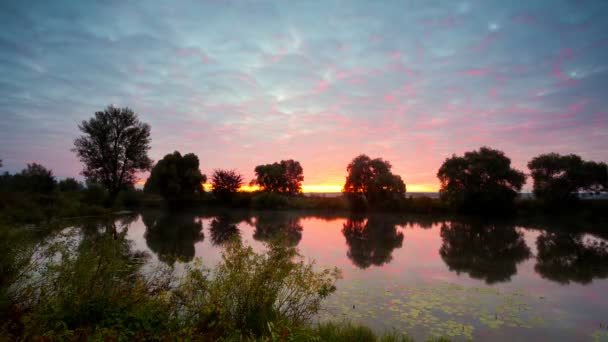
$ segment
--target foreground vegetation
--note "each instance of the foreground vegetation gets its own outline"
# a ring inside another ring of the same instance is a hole
[[[311,263],[304,262],[295,249],[279,243],[268,244],[266,253],[258,253],[236,241],[227,244],[220,263],[213,270],[203,266],[201,261],[194,262],[182,275],[167,266],[144,266],[147,256],[131,249],[124,227],[109,221],[102,225],[91,225],[57,232],[42,240],[31,238],[37,231],[1,227],[1,316],[0,339],[16,340],[159,340],[192,339],[196,340],[335,341],[412,341],[408,337],[392,333],[378,338],[370,329],[345,322],[314,324],[313,319],[322,307],[322,301],[335,291],[335,282],[341,275],[338,269],[320,269]]]

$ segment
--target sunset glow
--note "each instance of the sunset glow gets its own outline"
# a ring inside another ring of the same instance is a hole
[[[17,172],[34,160],[53,170],[58,178],[77,176],[83,168],[70,150],[78,133],[78,123],[110,104],[132,108],[151,128],[150,157],[156,161],[171,152],[194,153],[200,158],[201,172],[209,176],[217,168],[238,170],[250,182],[255,166],[291,158],[300,162],[304,170],[303,192],[340,192],[349,162],[361,153],[391,161],[394,173],[404,178],[408,192],[438,191],[437,170],[446,158],[487,145],[505,152],[517,169],[527,172],[527,162],[540,153],[575,153],[587,160],[607,161],[608,129],[607,96],[608,62],[608,2],[602,1],[539,0],[534,2],[469,0],[455,1],[246,1],[112,2],[72,3],[3,1],[0,6],[2,58],[0,157],[3,161],[2,171]],[[529,181],[524,190],[532,189]]]

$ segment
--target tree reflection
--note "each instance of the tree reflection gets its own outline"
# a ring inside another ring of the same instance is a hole
[[[522,234],[511,225],[497,224],[472,224],[461,222],[443,223],[441,230],[441,236],[443,240],[443,244],[439,252],[442,258],[451,271],[468,273],[471,278],[482,279],[488,284],[509,281],[517,272],[517,264],[523,262],[531,256],[530,250],[526,244]]]
[[[537,263],[534,268],[542,277],[563,284],[567,284],[571,282],[586,284],[590,283],[594,278],[608,278],[608,243],[604,240],[592,237],[588,235],[580,234],[557,232],[544,232],[537,238]]]
[[[210,224],[210,233],[211,241],[214,245],[218,246],[222,245],[231,240],[235,239],[240,240],[241,234],[238,224],[243,221],[250,222],[250,217],[247,213],[243,213],[230,211],[226,211],[219,214],[213,218]]]
[[[142,219],[146,227],[146,231],[144,235],[148,246],[158,257],[162,261],[169,265],[173,265],[176,261],[183,262],[188,262],[194,259],[195,251],[194,244],[204,240],[203,225],[201,221],[197,219],[194,214],[186,213],[173,214],[165,213],[142,213]]]
[[[301,241],[303,228],[300,222],[300,218],[289,213],[281,212],[271,212],[269,213],[262,213],[256,216],[255,229],[253,236],[255,240],[267,242],[278,242],[286,245],[287,246],[295,246]]]
[[[349,249],[347,255],[357,267],[364,269],[372,265],[379,266],[388,263],[392,260],[392,253],[395,248],[401,248],[403,241],[403,233],[398,231],[395,223],[387,216],[377,216],[373,215],[366,219],[362,217],[351,217],[344,223],[342,231],[346,239]]]

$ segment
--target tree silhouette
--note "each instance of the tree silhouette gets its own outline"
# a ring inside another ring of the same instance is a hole
[[[271,192],[291,195],[303,192],[302,191],[301,186],[302,181],[304,180],[302,167],[299,162],[289,159],[291,160],[282,160],[278,163],[259,165],[255,168],[256,179],[251,183],[260,186],[261,190]]]
[[[490,212],[504,212],[512,209],[514,200],[525,182],[525,175],[520,171],[511,168],[511,161],[502,151],[494,150],[487,147],[482,147],[478,151],[466,152],[462,158],[455,155],[445,160],[438,172],[437,176],[441,183],[440,194],[442,199],[455,208],[466,211],[474,211],[483,213]]]
[[[578,192],[583,191],[600,192],[608,190],[608,166],[604,163],[598,163],[591,161],[583,161],[580,156],[572,154],[568,155],[561,155],[553,153],[536,156],[528,164],[532,177],[534,181],[533,190],[536,197],[546,202],[546,204],[563,206],[567,205],[578,198]]]
[[[256,216],[255,225],[255,230],[253,236],[255,240],[267,242],[274,242],[283,244],[287,246],[296,246],[302,238],[302,232],[303,228],[297,217],[288,213],[280,212],[272,212],[268,213],[261,213]]]
[[[195,154],[190,153],[183,156],[176,150],[173,154],[168,154],[153,167],[150,176],[147,180],[144,187],[144,191],[148,193],[159,193],[164,199],[173,204],[183,201],[192,200],[195,195],[205,192],[202,185],[206,180],[206,176],[201,174],[199,167],[199,159]]]
[[[237,193],[239,189],[243,184],[244,177],[235,170],[226,170],[218,169],[213,172],[212,178],[212,191],[218,200],[223,201],[228,201]]]
[[[526,244],[522,234],[511,225],[495,224],[472,224],[461,222],[443,223],[441,230],[441,236],[443,240],[443,244],[439,252],[442,258],[451,271],[455,271],[459,274],[463,272],[468,274],[472,278],[485,280],[487,284],[509,281],[517,272],[517,265],[532,256],[530,250]]]
[[[584,234],[576,233],[552,232],[543,232],[537,239],[537,262],[534,269],[544,278],[563,284],[568,284],[572,282],[583,284],[591,283],[594,279],[598,278],[603,279],[608,278],[608,243],[604,240],[587,236],[586,240]]]
[[[247,212],[227,211],[223,211],[213,218],[210,224],[210,229],[211,242],[215,245],[222,245],[234,239],[240,240],[241,234],[238,224],[244,221],[250,223],[250,217]]]
[[[57,183],[52,171],[37,163],[32,163],[27,165],[27,167],[13,177],[13,186],[15,191],[19,191],[43,194],[51,194],[55,190]]]
[[[169,265],[173,265],[176,261],[183,262],[187,262],[192,261],[195,255],[195,244],[204,240],[203,225],[201,221],[196,219],[196,216],[190,213],[160,214],[145,212],[142,215],[142,220],[146,227],[146,231],[144,235],[148,246],[158,257],[163,262]]]
[[[401,177],[391,173],[392,164],[379,158],[373,159],[363,154],[356,157],[348,164],[347,169],[348,174],[343,188],[343,192],[348,195],[350,200],[354,203],[368,201],[372,206],[387,201],[403,197],[406,191],[406,187]]]
[[[349,249],[347,255],[356,266],[363,269],[370,267],[371,265],[380,266],[389,263],[392,259],[392,254],[393,250],[402,246],[404,235],[396,229],[396,224],[389,217],[373,215],[367,219],[355,216],[351,217],[344,223],[342,232],[346,239]]]
[[[65,179],[60,181],[58,184],[59,191],[64,192],[76,192],[80,191],[84,189],[84,186],[74,178],[67,178]]]
[[[152,164],[147,154],[150,147],[150,126],[139,121],[138,116],[129,108],[117,108],[109,105],[104,111],[96,112],[94,117],[87,121],[83,121],[79,126],[80,131],[85,134],[75,139],[73,150],[84,165],[82,173],[89,181],[103,185],[109,193],[110,201],[113,202],[120,190],[133,185],[136,180],[136,173],[149,170]]]

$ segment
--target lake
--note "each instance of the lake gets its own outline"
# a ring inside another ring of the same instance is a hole
[[[194,212],[171,214],[160,211],[148,211],[116,221],[127,228],[134,249],[149,252],[151,264],[162,263],[174,265],[177,272],[196,257],[211,267],[221,259],[222,245],[232,238],[237,238],[259,250],[265,249],[264,242],[279,238],[285,243],[296,246],[304,257],[315,261],[319,267],[339,267],[343,274],[335,294],[330,297],[318,319],[347,319],[367,325],[377,331],[395,330],[408,333],[418,340],[434,335],[450,337],[454,340],[480,339],[497,341],[522,340],[608,340],[608,240],[595,232],[608,231],[599,223],[536,220],[528,222],[451,220],[381,214],[362,216],[335,215],[294,212],[251,212],[227,210],[212,212]]]

